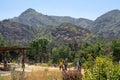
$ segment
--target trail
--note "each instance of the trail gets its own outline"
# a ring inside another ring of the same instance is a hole
[[[59,68],[60,67],[52,67],[54,66],[50,67],[49,66],[47,67],[40,66],[34,65],[25,65],[25,72],[29,72],[42,71],[48,70],[49,71],[60,71]],[[0,76],[7,76],[11,74],[11,71],[0,71]],[[15,71],[22,72],[23,70],[20,66],[16,66]],[[69,68],[67,69],[69,70],[77,70],[73,67]],[[81,69],[81,73],[83,76],[84,73],[84,69]]]

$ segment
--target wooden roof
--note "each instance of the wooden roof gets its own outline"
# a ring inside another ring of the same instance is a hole
[[[21,50],[30,50],[32,48],[20,47],[0,47],[0,51],[8,51]]]

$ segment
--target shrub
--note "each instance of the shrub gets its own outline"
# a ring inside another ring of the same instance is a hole
[[[62,75],[63,75],[62,79],[63,77],[63,80],[81,80],[82,75],[81,74],[79,71],[75,70],[69,70],[67,71],[63,71]]]
[[[120,66],[113,64],[112,60],[106,57],[97,57],[95,61],[95,63],[92,68],[91,66],[90,68],[85,70],[85,73],[83,77],[82,76],[82,80],[120,80],[120,76],[119,78],[120,74]]]

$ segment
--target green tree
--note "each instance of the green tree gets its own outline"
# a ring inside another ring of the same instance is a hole
[[[76,58],[80,58],[82,62],[96,60],[94,59],[98,56],[105,55],[106,48],[105,45],[107,45],[103,42],[98,42],[89,44],[88,43],[83,45],[81,45],[80,49],[81,48],[76,55]]]
[[[61,57],[63,59],[68,58],[70,61],[70,48],[68,46],[62,45],[61,46],[57,46],[52,49],[53,56],[52,54],[53,58],[53,63],[56,63]]]
[[[34,40],[30,43],[31,48],[32,46],[32,52],[31,50],[30,54],[27,55],[33,59],[37,60],[39,62],[44,62],[48,61],[49,54],[48,53],[48,46],[50,42],[49,40],[44,38],[44,39],[39,38]]]
[[[3,47],[7,45],[7,43],[4,39],[2,35],[0,33],[0,47]],[[2,54],[0,54],[0,63],[2,60]]]
[[[113,55],[114,61],[119,61],[120,59],[120,39],[116,39],[112,41],[112,43]]]

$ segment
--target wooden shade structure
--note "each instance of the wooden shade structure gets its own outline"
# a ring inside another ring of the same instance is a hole
[[[0,52],[2,52],[4,56],[4,54],[6,54],[7,51],[16,51],[16,50],[20,52],[23,56],[22,61],[22,67],[24,72],[25,64],[24,65],[25,61],[25,50],[30,50],[32,48],[20,47],[0,47]],[[4,69],[5,69],[7,64],[5,62],[4,65]],[[6,56],[5,55],[4,60],[5,60]]]
[[[31,48],[19,47],[0,47],[0,51],[4,52],[5,51],[10,51],[19,50],[17,51],[26,50],[30,50]]]

